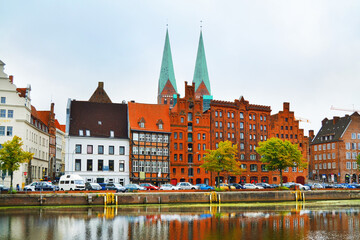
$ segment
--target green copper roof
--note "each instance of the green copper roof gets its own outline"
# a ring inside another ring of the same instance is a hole
[[[164,47],[162,62],[159,80],[158,89],[158,93],[159,95],[162,91],[168,80],[170,80],[170,81],[176,92],[177,92],[176,82],[175,77],[173,65],[170,43],[169,39],[168,30],[166,32],[165,46]]]
[[[196,61],[194,74],[193,81],[195,84],[195,91],[197,90],[201,83],[203,81],[205,85],[210,95],[211,95],[210,83],[208,73],[206,60],[204,46],[203,41],[202,32],[201,30],[200,35],[197,56]]]

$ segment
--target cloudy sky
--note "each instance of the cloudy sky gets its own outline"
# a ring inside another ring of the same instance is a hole
[[[51,99],[55,104],[56,117],[64,124],[67,99],[88,100],[100,81],[105,81],[105,89],[113,102],[134,100],[138,102],[155,103],[166,28],[168,23],[176,79],[179,92],[183,97],[185,81],[192,82],[201,20],[203,21],[203,35],[213,99],[233,101],[243,95],[250,103],[271,106],[273,114],[281,110],[284,101],[288,101],[296,116],[307,119],[312,123],[301,123],[307,134],[308,129],[319,130],[322,118],[335,116],[343,116],[352,112],[330,110],[330,106],[347,109],[360,109],[360,1],[305,0],[297,1],[265,1],[255,0],[249,1],[233,0],[222,1],[206,0],[161,1],[69,0],[21,0],[0,1],[0,59],[6,64],[4,72],[14,76],[14,82],[19,87],[32,86],[32,104],[39,110],[49,109]]]

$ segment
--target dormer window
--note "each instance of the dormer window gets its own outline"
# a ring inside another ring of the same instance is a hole
[[[84,134],[83,135],[83,130],[79,130],[79,136],[83,136]]]
[[[145,121],[143,117],[142,117],[139,122],[140,123],[138,123],[140,128],[145,128]]]
[[[114,131],[110,130],[110,137],[113,138],[114,136]]]
[[[90,130],[86,130],[86,136],[90,136]]]
[[[158,127],[158,129],[163,129],[163,122],[160,118],[160,120],[158,120],[156,124]]]

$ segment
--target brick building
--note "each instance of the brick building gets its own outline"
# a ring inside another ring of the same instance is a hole
[[[304,158],[308,163],[308,158],[309,138],[304,135],[304,130],[299,128],[299,121],[295,117],[293,111],[290,111],[290,103],[284,101],[283,106],[283,110],[275,114],[271,115],[270,120],[270,137],[276,137],[282,140],[287,140],[294,144],[298,144],[299,150],[301,151]],[[307,179],[308,173],[307,169],[302,170],[295,167],[290,169],[288,168],[283,171],[283,182],[296,182],[304,184],[306,179]]]
[[[185,81],[185,97],[181,98],[177,94],[177,102],[173,109],[171,109],[170,113],[171,145],[170,149],[171,153],[171,183],[175,184],[178,182],[205,183],[210,183],[210,173],[199,167],[203,163],[202,159],[208,148],[209,150],[210,130],[210,115],[208,111],[203,112],[203,98],[196,98],[195,91],[195,83],[189,85]]]
[[[216,149],[220,141],[228,140],[233,142],[233,144],[237,144],[238,150],[237,160],[241,161],[244,172],[239,176],[234,176],[222,174],[220,181],[229,182],[240,182],[244,183],[255,182],[271,182],[273,181],[271,173],[265,170],[264,165],[259,161],[260,157],[255,150],[259,141],[265,141],[268,137],[269,131],[269,120],[271,109],[269,106],[256,105],[251,104],[242,97],[240,99],[233,102],[219,101],[215,100],[211,101],[210,107],[211,123],[210,127],[211,131],[211,142],[210,140],[211,149]],[[215,177],[213,173],[210,184],[215,185]]]
[[[356,159],[360,152],[360,116],[356,111],[351,115],[347,115],[343,117],[335,117],[332,119],[325,118],[322,122],[322,126],[321,128],[310,144],[310,149],[311,155],[310,159],[311,179],[329,182],[347,183],[352,182],[359,182],[360,172],[357,165]]]
[[[169,171],[170,161],[170,129],[169,106],[162,104],[144,104],[132,102],[128,102],[130,133],[130,156],[129,160],[130,170],[130,181],[138,183],[145,182],[150,182],[156,185],[166,183],[170,181]]]

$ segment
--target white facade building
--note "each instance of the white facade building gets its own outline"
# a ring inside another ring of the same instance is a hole
[[[120,104],[112,103],[103,88],[103,83],[99,83],[98,87],[92,96],[89,101],[78,101],[69,99],[67,109],[66,138],[65,171],[66,174],[77,174],[84,178],[86,182],[109,183],[118,183],[125,185],[129,183],[129,153],[128,120],[128,111],[127,104]]]
[[[43,177],[43,175],[47,173],[48,165],[49,138],[48,129],[45,124],[36,118],[36,109],[31,106],[31,102],[30,95],[31,87],[23,88],[17,88],[15,84],[13,84],[13,77],[4,73],[4,63],[0,61],[0,144],[2,144],[6,141],[10,140],[16,135],[23,139],[23,150],[34,153],[34,158],[28,163],[21,164],[19,170],[13,173],[13,180],[14,188],[18,183],[21,188],[27,182],[38,180]],[[0,182],[8,186],[10,185],[10,176],[6,173],[5,179]]]

